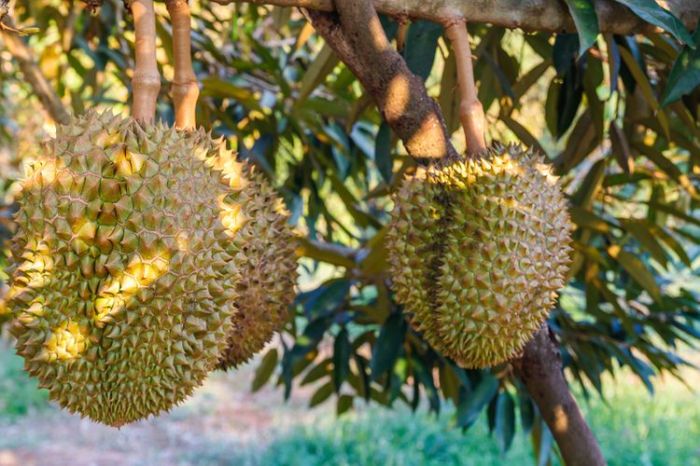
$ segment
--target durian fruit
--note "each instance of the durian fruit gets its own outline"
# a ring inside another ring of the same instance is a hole
[[[233,315],[228,336],[228,346],[221,356],[217,367],[224,370],[237,367],[246,362],[269,342],[274,334],[282,328],[289,318],[288,310],[295,296],[296,271],[295,240],[281,199],[262,175],[249,166],[236,161],[235,155],[221,144],[202,134],[199,146],[207,149],[207,159],[211,161],[212,168],[221,171],[235,196],[230,195],[225,209],[224,224],[232,229],[235,225],[236,234],[232,239],[235,261],[239,275],[236,285],[237,313]]]
[[[142,126],[131,119],[91,112],[58,129],[45,157],[35,164],[23,186],[13,250],[15,263],[7,304],[16,317],[11,329],[17,340],[17,351],[25,360],[25,367],[63,408],[116,427],[167,410],[185,399],[217,363],[226,346],[236,311],[236,286],[240,279],[235,257],[241,253],[233,242],[239,224],[227,217],[239,196],[226,183],[221,172],[213,169],[208,147],[201,148],[202,133],[179,133],[160,124]]]
[[[542,156],[516,145],[505,146],[496,144],[478,158],[445,162],[428,167],[419,175],[406,179],[397,195],[387,238],[390,264],[397,301],[403,305],[413,325],[433,347],[465,368],[482,368],[502,363],[517,355],[543,323],[554,304],[557,292],[563,285],[569,263],[571,226],[566,203],[557,180]]]

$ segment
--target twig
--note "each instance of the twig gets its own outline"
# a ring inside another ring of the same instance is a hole
[[[460,111],[460,116],[467,143],[468,154],[473,156],[482,152],[486,149],[485,135],[485,118],[482,104],[479,100],[474,78],[470,41],[465,20],[450,20],[445,27],[445,32],[451,43],[456,57],[457,73],[461,96]]]
[[[142,123],[152,123],[155,117],[157,99],[160,88],[160,78],[156,58],[156,39],[155,16],[153,0],[133,0],[130,5],[135,25],[135,67],[132,82],[132,117]]]
[[[5,27],[0,28],[0,34],[7,49],[15,60],[16,60],[24,78],[31,87],[34,93],[39,99],[43,107],[56,122],[62,124],[67,124],[70,120],[70,116],[57,94],[50,84],[43,75],[34,57],[33,51],[27,46],[20,36],[11,31],[17,30],[11,18],[4,16],[2,23]]]
[[[167,0],[166,5],[171,17],[174,55],[174,78],[171,87],[171,94],[175,108],[175,127],[179,129],[194,129],[196,125],[196,106],[199,94],[199,89],[195,73],[192,66],[191,51],[191,21],[189,5],[186,0]]]

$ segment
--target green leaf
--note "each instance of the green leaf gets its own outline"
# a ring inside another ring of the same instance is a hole
[[[382,327],[372,352],[372,358],[370,364],[371,374],[372,380],[375,380],[384,373],[392,368],[402,349],[405,335],[407,328],[403,315],[399,311],[390,315]]]
[[[231,82],[215,77],[202,79],[202,96],[210,96],[215,97],[230,98],[242,104],[250,110],[261,110],[259,103],[259,98],[251,90],[238,86]]]
[[[576,206],[570,206],[570,212],[571,218],[574,223],[579,226],[585,228],[601,233],[608,233],[612,230],[610,224],[606,220],[589,210]]]
[[[580,46],[579,55],[583,55],[595,42],[599,31],[598,20],[593,2],[590,0],[566,0],[567,5],[574,20],[579,37]]]
[[[349,360],[351,353],[351,344],[348,335],[347,328],[344,327],[337,336],[334,343],[333,364],[333,379],[336,391],[337,393],[339,391],[342,384],[347,378],[350,371]]]
[[[613,245],[608,248],[608,254],[618,261],[618,262],[642,288],[644,288],[655,301],[659,302],[661,299],[661,292],[652,273],[646,267],[635,255],[621,249],[619,245]]]
[[[628,219],[622,219],[621,217],[620,221],[624,229],[625,229],[634,236],[641,245],[650,253],[652,257],[664,267],[666,267],[668,262],[668,257],[665,251],[650,229],[655,226],[644,220]]]
[[[431,72],[436,52],[438,40],[442,34],[442,26],[433,22],[422,20],[411,23],[406,38],[406,42],[404,52],[404,57],[409,68],[413,73],[425,80]]]
[[[306,99],[319,85],[323,83],[329,74],[333,71],[339,60],[329,45],[326,44],[318,54],[315,59],[306,72],[301,82],[297,99],[294,105],[298,106],[302,104]]]
[[[676,60],[670,73],[668,80],[662,99],[662,105],[665,106],[678,100],[684,95],[688,94],[700,85],[700,27],[698,27],[694,35],[694,40],[695,48],[693,51],[689,46],[684,47],[682,51]]]
[[[328,382],[320,387],[312,396],[309,403],[310,408],[314,407],[322,403],[328,399],[332,395],[334,391],[333,382]]]
[[[630,174],[634,169],[634,158],[627,137],[620,127],[614,122],[614,121],[610,123],[609,132],[613,154],[618,164],[623,170],[625,173]]]
[[[336,408],[336,414],[339,416],[350,410],[353,406],[354,397],[350,395],[344,394],[338,397]]]
[[[643,20],[668,32],[681,42],[688,44],[692,44],[692,37],[681,21],[671,12],[663,8],[654,0],[614,0],[618,3],[625,5]]]
[[[276,348],[272,348],[265,354],[256,370],[252,384],[252,391],[256,392],[265,385],[271,376],[278,362],[278,353]]]
[[[664,111],[660,106],[650,82],[646,75],[645,71],[641,68],[639,64],[635,59],[631,52],[624,48],[620,47],[619,52],[625,64],[634,78],[635,82],[640,86],[640,89],[646,101],[656,113],[657,119],[666,136],[670,133],[668,117]]]
[[[504,391],[499,394],[496,407],[495,426],[496,435],[501,451],[504,452],[510,448],[515,434],[515,404],[513,399],[508,391]]]
[[[458,407],[457,414],[457,425],[464,428],[468,428],[478,419],[479,415],[484,408],[491,400],[499,389],[499,382],[497,378],[490,374],[486,373],[476,387],[473,392],[467,394],[461,401]]]
[[[393,169],[392,146],[391,130],[389,126],[386,122],[383,122],[379,129],[376,137],[374,159],[378,169],[382,177],[387,183],[391,183]]]

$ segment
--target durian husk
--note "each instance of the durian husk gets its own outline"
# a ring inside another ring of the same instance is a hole
[[[241,280],[235,257],[241,252],[231,245],[237,225],[227,223],[226,212],[237,209],[238,194],[209,158],[208,147],[201,148],[202,132],[180,133],[161,124],[143,126],[130,119],[91,112],[58,129],[46,155],[31,166],[19,202],[13,250],[15,263],[7,299],[8,308],[16,316],[11,330],[17,340],[17,351],[25,360],[25,367],[63,408],[116,427],[172,408],[190,395],[217,363],[226,346],[236,311],[236,284]]]
[[[558,290],[563,287],[570,260],[570,243],[571,225],[566,202],[557,179],[542,156],[518,146],[496,144],[478,158],[455,160],[435,164],[406,179],[397,194],[387,237],[389,259],[396,299],[403,305],[411,323],[435,349],[465,368],[480,368],[498,365],[518,355],[525,344],[541,326],[555,303]]]
[[[231,239],[236,267],[239,272],[236,285],[236,301],[237,313],[230,318],[232,324],[228,334],[227,346],[221,355],[217,368],[224,370],[235,368],[248,361],[265,346],[290,318],[289,308],[295,296],[295,285],[297,277],[297,264],[295,252],[296,239],[288,220],[289,216],[281,199],[263,175],[252,167],[236,161],[235,155],[216,141],[209,140],[201,143],[202,147],[209,147],[210,159],[217,170],[221,170],[237,198],[233,208],[227,212],[225,223],[237,232]]]

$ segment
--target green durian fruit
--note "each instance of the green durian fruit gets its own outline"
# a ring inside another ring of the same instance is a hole
[[[515,145],[505,146],[496,144],[478,158],[438,163],[405,180],[397,195],[387,236],[389,259],[397,301],[403,305],[413,325],[434,348],[466,368],[480,368],[496,365],[517,356],[525,344],[541,326],[555,302],[557,291],[563,286],[570,260],[570,239],[571,225],[566,202],[557,179],[541,156]]]
[[[295,249],[296,241],[281,199],[262,175],[246,165],[236,161],[235,156],[216,141],[201,141],[201,147],[208,147],[209,159],[213,161],[213,167],[223,173],[231,188],[236,194],[236,199],[228,205],[223,223],[236,230],[236,235],[232,237],[232,246],[236,253],[235,262],[240,275],[236,284],[237,312],[231,319],[232,324],[228,336],[228,344],[219,361],[218,368],[224,370],[236,367],[244,363],[261,350],[289,319],[289,308],[295,296],[294,286],[297,278]]]
[[[15,317],[12,330],[26,368],[63,408],[116,427],[167,410],[184,400],[215,366],[228,344],[228,336],[236,315],[237,285],[241,279],[236,257],[244,253],[234,240],[240,225],[229,216],[243,197],[232,187],[210,151],[210,138],[202,132],[180,133],[161,124],[142,126],[130,119],[91,112],[58,129],[44,159],[35,163],[23,185],[13,250],[15,264],[6,304]]]

